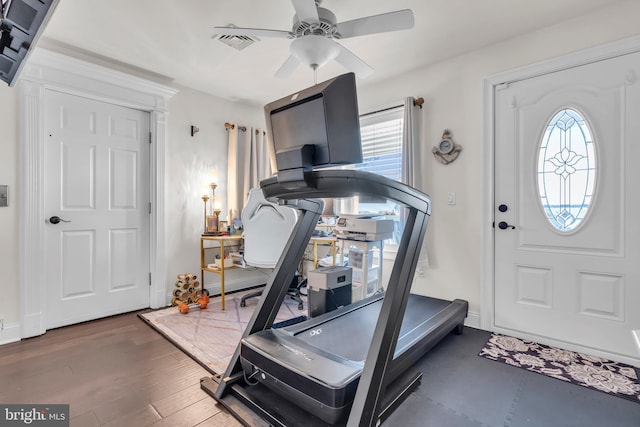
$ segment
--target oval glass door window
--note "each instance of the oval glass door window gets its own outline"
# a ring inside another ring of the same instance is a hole
[[[541,203],[548,220],[554,228],[561,232],[570,232],[576,229],[584,219],[592,203],[596,176],[596,157],[594,143],[589,125],[584,117],[574,109],[566,108],[555,114],[548,124],[540,143],[537,171],[538,177],[538,189]]]

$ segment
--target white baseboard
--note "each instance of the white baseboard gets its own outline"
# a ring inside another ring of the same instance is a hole
[[[20,324],[14,323],[16,324],[10,324],[4,325],[4,328],[0,330],[0,345],[16,342],[21,340],[20,328]]]
[[[272,271],[268,269],[256,269],[235,269],[226,271],[225,278],[225,293],[232,292],[266,284]],[[219,280],[218,282],[208,283],[204,283],[204,286],[211,296],[221,295],[221,286]],[[170,288],[167,294],[167,305],[171,304],[170,302],[173,297],[172,292],[174,288]],[[218,275],[212,274],[207,279],[220,277]]]
[[[266,284],[266,280],[259,281],[236,281],[225,283],[225,294],[245,289],[262,285]],[[221,294],[221,288],[220,284],[213,284],[205,286],[205,287],[211,296],[216,296]]]
[[[480,314],[478,313],[469,312],[464,322],[465,326],[471,327],[477,329],[481,329]]]

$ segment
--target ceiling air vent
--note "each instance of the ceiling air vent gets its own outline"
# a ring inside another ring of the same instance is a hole
[[[252,37],[244,35],[218,35],[215,39],[239,51],[247,47],[256,42],[261,41],[256,37]]]

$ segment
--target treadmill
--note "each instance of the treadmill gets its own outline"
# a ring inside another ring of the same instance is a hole
[[[259,183],[265,198],[295,207],[299,212],[298,220],[223,376],[206,377],[201,380],[201,387],[246,426],[299,426],[310,427],[336,425],[373,427],[384,421],[419,384],[422,374],[413,370],[412,365],[440,340],[452,331],[461,333],[467,313],[467,301],[449,301],[413,295],[410,291],[431,210],[431,200],[429,196],[410,186],[376,174],[350,169],[316,169],[331,166],[362,163],[359,121],[355,88],[355,74],[347,73],[266,105],[267,134],[274,145],[278,174]],[[385,292],[298,324],[273,330],[273,323],[324,208],[323,198],[342,198],[360,196],[390,200],[403,207],[404,228]]]
[[[302,213],[225,373],[221,378],[204,378],[201,387],[246,425],[279,426],[324,426],[328,425],[373,426],[385,419],[419,384],[422,374],[412,370],[412,365],[451,331],[461,334],[468,309],[468,302],[458,299],[451,301],[410,294],[410,288],[431,209],[429,196],[399,182],[371,173],[353,170],[325,170],[308,172],[306,179],[310,185],[293,188],[274,177],[261,181],[261,187],[265,196],[296,207]],[[298,265],[325,205],[319,198],[352,196],[357,194],[381,195],[405,206],[408,212],[401,241],[385,292],[294,325],[276,329],[271,328]]]
[[[380,294],[298,324],[288,327],[263,331],[249,336],[242,340],[240,360],[248,379],[254,378],[322,420],[330,424],[335,424],[345,418],[355,394],[383,301],[384,295]],[[449,301],[410,294],[393,359],[388,375],[393,379],[410,367],[441,339],[453,329],[461,334],[468,303],[461,300]]]

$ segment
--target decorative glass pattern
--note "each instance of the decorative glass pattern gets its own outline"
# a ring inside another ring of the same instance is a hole
[[[581,114],[575,110],[568,108],[560,111],[551,119],[547,126],[540,145],[537,166],[539,196],[544,211],[553,227],[562,232],[569,232],[576,229],[585,217],[590,207],[592,202],[596,176],[596,159],[594,143],[589,125]]]

